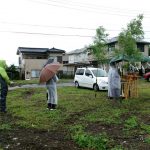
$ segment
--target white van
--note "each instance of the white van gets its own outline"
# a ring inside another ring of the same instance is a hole
[[[84,87],[91,88],[97,91],[98,90],[108,90],[108,79],[107,72],[105,70],[98,68],[77,68],[74,79],[75,87]]]

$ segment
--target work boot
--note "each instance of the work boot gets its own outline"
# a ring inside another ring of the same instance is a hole
[[[56,104],[52,104],[52,109],[56,109],[57,104],[56,106]]]
[[[1,110],[0,113],[2,114],[6,114],[8,112],[5,110]]]
[[[47,104],[47,109],[51,109],[52,108],[52,104],[50,103]]]

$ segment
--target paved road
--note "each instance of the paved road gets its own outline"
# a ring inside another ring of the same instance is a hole
[[[44,88],[47,86],[44,84],[26,84],[28,85],[24,85],[11,87],[7,88],[10,90],[12,90],[20,88],[37,88],[42,87],[40,88]],[[65,86],[63,87],[68,86],[74,86],[74,83],[73,82],[69,82],[67,83],[57,83],[58,88],[59,87],[62,87]]]

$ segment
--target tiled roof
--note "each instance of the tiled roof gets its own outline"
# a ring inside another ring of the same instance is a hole
[[[78,49],[71,51],[67,53],[68,55],[73,54],[78,54],[83,52],[87,49],[83,48],[82,49]]]
[[[59,53],[57,52],[61,53],[65,53],[65,51],[63,50],[58,49],[54,48],[54,47],[50,49],[48,48],[40,48],[26,47],[18,47],[17,52],[17,56],[20,52],[23,53],[44,53],[48,52]]]
[[[41,53],[46,52],[50,49],[48,48],[39,48],[25,47],[18,47],[17,52],[18,55],[21,51],[21,53],[31,52],[34,53],[32,52]]]
[[[118,42],[118,37],[114,37],[110,39],[107,41],[107,44],[115,43]],[[138,40],[136,41],[137,43],[150,44],[150,42],[143,40]]]
[[[55,52],[58,53],[56,52],[65,53],[65,50],[59,49],[52,47],[54,48],[52,48],[47,51],[53,52]]]
[[[106,44],[115,43],[118,41],[118,37],[114,37],[110,39],[106,42],[108,43]]]

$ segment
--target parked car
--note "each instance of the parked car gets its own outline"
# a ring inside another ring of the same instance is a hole
[[[150,72],[146,72],[148,73],[144,74],[144,78],[148,81],[150,82]]]
[[[102,69],[98,68],[94,68],[90,67],[91,68],[77,68],[74,79],[75,87],[84,87],[91,88],[97,91],[98,90],[108,90],[108,76],[106,71]]]

